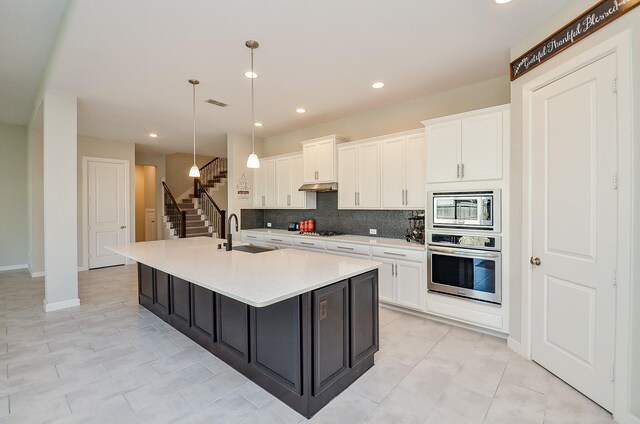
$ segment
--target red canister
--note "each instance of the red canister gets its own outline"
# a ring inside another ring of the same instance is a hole
[[[299,231],[302,232],[306,232],[306,221],[300,221],[299,224]]]
[[[311,219],[307,220],[307,231],[312,232],[316,231],[315,230],[315,220]]]

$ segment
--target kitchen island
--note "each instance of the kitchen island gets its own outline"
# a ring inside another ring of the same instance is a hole
[[[236,250],[228,251],[216,247],[225,240],[201,237],[130,244],[109,248],[115,252],[138,262],[138,288],[140,304],[201,345],[308,419],[371,367],[378,347],[378,262],[341,257],[292,249],[282,249],[253,254]]]

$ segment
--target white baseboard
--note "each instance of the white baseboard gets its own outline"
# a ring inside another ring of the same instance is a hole
[[[45,298],[43,302],[45,312],[49,312],[68,308],[70,307],[79,306],[80,302],[79,298],[74,298],[76,299],[71,299],[63,301],[51,303],[47,303]]]
[[[22,269],[28,269],[28,265],[26,264],[15,264],[17,265],[0,266],[0,271],[6,271]]]
[[[32,278],[43,277],[45,276],[45,272],[43,271],[32,272],[29,268],[29,272]]]
[[[88,271],[88,267],[86,266],[81,266],[77,268],[77,270],[78,272],[83,271]]]
[[[507,346],[512,350],[517,353],[521,356],[528,359],[526,354],[527,353],[523,351],[523,347],[521,343],[517,341],[510,337],[508,337],[507,340]]]

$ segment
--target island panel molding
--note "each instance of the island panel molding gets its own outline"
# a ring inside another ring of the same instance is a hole
[[[640,4],[640,0],[602,0],[528,51],[510,63],[510,76],[512,81],[525,74],[551,58],[566,49],[620,17]]]
[[[155,293],[161,293],[156,287],[169,281],[168,299],[149,296],[139,292],[139,303],[302,415],[309,419],[374,365],[374,354],[379,350],[378,307],[377,289],[378,273],[376,269],[295,296],[264,307],[250,306],[192,282],[186,281],[142,263],[138,263],[138,287],[148,287]],[[169,315],[163,314],[159,302],[170,305]],[[174,307],[181,311],[178,316]]]

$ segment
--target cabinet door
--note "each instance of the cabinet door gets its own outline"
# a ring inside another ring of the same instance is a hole
[[[357,176],[357,183],[358,201],[356,206],[362,208],[380,208],[380,146],[378,142],[359,144],[358,149]]]
[[[302,192],[298,190],[303,183],[303,156],[290,157],[290,191],[291,189],[290,198],[290,206],[296,208],[304,208],[306,205],[305,198],[306,200],[306,192]]]
[[[374,260],[381,262],[383,264],[379,269],[378,282],[379,280],[379,299],[383,301],[395,303],[395,297],[394,290],[395,280],[393,267],[394,261],[389,259],[375,257]]]
[[[303,145],[303,175],[305,183],[312,183],[316,182],[316,180],[317,144],[315,143]]]
[[[276,191],[275,182],[276,178],[275,171],[275,160],[264,161],[263,165],[264,167],[264,185],[265,207],[276,207]]]
[[[261,208],[266,206],[265,189],[265,163],[263,160],[261,168],[254,169],[254,208]]]
[[[333,139],[327,139],[329,140],[316,142],[316,159],[317,181],[322,182],[330,182],[335,181],[335,177],[334,162],[335,158],[334,149],[335,143]]]
[[[405,198],[405,206],[408,208],[414,208],[421,209],[425,208],[426,181],[425,168],[425,162],[426,158],[425,149],[425,138],[424,134],[414,134],[406,137],[405,146],[405,158],[404,162],[405,180],[405,187],[406,191]]]
[[[458,167],[460,163],[461,123],[460,119],[443,123],[428,125],[426,129],[426,139],[427,183],[455,181],[459,180]]]
[[[426,282],[423,278],[423,271],[424,265],[419,263],[400,261],[396,261],[396,302],[400,305],[416,309],[423,310],[422,301],[427,289]]]
[[[153,308],[153,268],[150,267],[144,264],[138,263],[138,280],[139,302],[142,306],[149,308]]]
[[[382,180],[381,184],[382,190],[382,206],[386,208],[404,207],[404,192],[405,186],[404,182],[405,168],[404,164],[405,152],[405,137],[395,137],[393,138],[385,139],[381,141],[381,146]]]
[[[461,163],[463,167],[461,175],[463,180],[479,180],[498,179],[502,178],[502,151],[503,137],[502,112],[495,112],[489,114],[463,119],[462,124]]]
[[[280,158],[275,161],[276,201],[276,206],[279,208],[288,208],[290,205],[290,158]]]
[[[354,208],[356,204],[355,200],[357,183],[357,146],[350,146],[348,147],[343,147],[338,150],[338,208]]]

